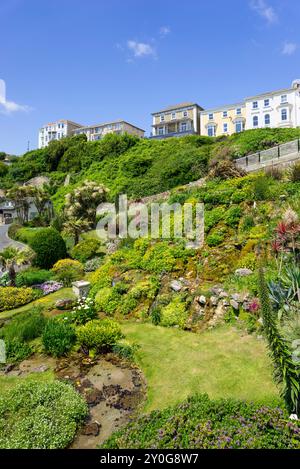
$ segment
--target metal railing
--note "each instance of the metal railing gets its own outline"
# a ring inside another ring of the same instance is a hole
[[[270,162],[274,162],[279,159],[285,157],[289,155],[300,153],[300,138],[283,144],[278,145],[269,149],[257,152],[235,160],[236,165],[241,168],[247,170],[251,169],[251,167],[257,167],[266,165]]]

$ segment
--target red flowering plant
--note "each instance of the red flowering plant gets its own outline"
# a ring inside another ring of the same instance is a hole
[[[272,243],[272,249],[276,256],[278,263],[278,274],[280,275],[282,268],[283,261],[291,254],[295,263],[296,263],[299,256],[300,250],[300,223],[299,218],[296,212],[291,209],[287,209],[283,216],[283,218],[278,224],[275,230],[275,238]]]

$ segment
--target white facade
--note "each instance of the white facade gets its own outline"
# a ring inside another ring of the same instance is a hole
[[[49,142],[55,140],[59,140],[68,136],[72,135],[74,130],[78,128],[83,127],[81,125],[68,120],[57,120],[59,121],[49,123],[42,127],[39,131],[39,143],[38,148],[43,148],[47,146]]]
[[[260,128],[273,127],[279,128],[298,127],[300,126],[300,80],[295,80],[290,88],[267,93],[251,97],[245,99],[246,111],[246,123],[245,130]]]
[[[88,141],[94,141],[99,140],[104,137],[108,134],[113,133],[118,135],[122,135],[126,133],[142,138],[144,137],[145,131],[139,128],[134,125],[122,120],[118,120],[120,121],[116,121],[105,123],[74,129],[73,133],[74,135],[85,134]]]

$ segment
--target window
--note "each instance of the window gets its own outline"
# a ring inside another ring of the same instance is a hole
[[[287,95],[285,94],[286,95],[282,95],[281,98],[281,102],[282,104],[287,102]]]
[[[159,127],[158,132],[159,135],[164,135],[164,127]]]
[[[258,125],[258,116],[254,116],[253,119],[253,127],[257,127]]]
[[[223,118],[227,118],[228,116],[228,112],[227,111],[223,111]]]
[[[223,133],[228,133],[228,125],[229,124],[225,123],[223,125]]]
[[[213,125],[209,125],[208,128],[208,136],[213,137],[215,136],[215,126]]]
[[[210,113],[208,116],[209,120],[213,120],[214,116],[213,113]]]
[[[264,102],[264,107],[268,107],[270,104],[270,100],[269,99],[265,99]]]
[[[282,109],[281,112],[281,120],[283,121],[287,121],[288,117],[287,113],[287,109]]]
[[[236,111],[236,115],[241,115],[241,108],[237,108]]]
[[[259,108],[258,107],[258,102],[256,101],[255,100],[252,104],[252,108],[255,109]]]
[[[60,133],[57,134],[58,139],[60,139]]]
[[[62,123],[61,126],[61,128],[64,128],[64,123]]]
[[[265,125],[270,125],[270,114],[266,114],[264,119],[265,121]]]
[[[172,112],[171,117],[173,119],[177,118],[176,117],[176,112]]]
[[[188,123],[185,122],[181,123],[180,129],[182,133],[183,132],[187,131],[187,124]]]
[[[244,129],[243,122],[242,120],[238,120],[237,122],[236,120],[235,127],[235,132],[238,133],[242,132]]]
[[[186,111],[184,111],[183,114],[184,117],[188,117],[188,112]]]

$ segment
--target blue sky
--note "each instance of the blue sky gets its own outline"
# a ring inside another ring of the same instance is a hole
[[[0,151],[17,154],[25,152],[29,140],[31,149],[36,148],[39,126],[62,117],[87,125],[122,118],[150,131],[152,112],[168,105],[184,101],[195,101],[205,108],[238,101],[250,95],[278,88],[290,86],[292,80],[300,77],[300,0],[190,0],[186,2],[174,0],[52,0],[47,2],[39,0],[0,0],[0,79],[6,83],[6,98],[3,98],[3,82],[0,82]]]

